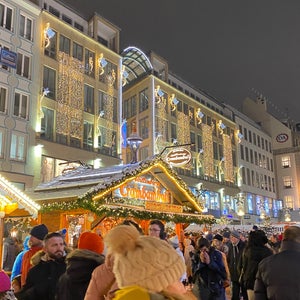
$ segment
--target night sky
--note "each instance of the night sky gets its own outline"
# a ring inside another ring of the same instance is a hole
[[[220,101],[230,104],[239,109],[244,98],[248,96],[255,97],[255,93],[261,94],[266,98],[273,113],[280,118],[288,116],[296,122],[300,121],[300,0],[255,0],[249,1],[233,0],[86,0],[60,0],[78,10],[85,16],[91,16],[94,11],[121,28],[121,50],[129,46],[135,46],[146,52],[152,50],[168,61],[170,70],[193,86],[202,90],[213,96]]]

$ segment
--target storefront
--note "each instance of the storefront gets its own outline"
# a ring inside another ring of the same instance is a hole
[[[159,157],[133,164],[115,166],[108,168],[93,169],[87,166],[81,166],[37,187],[32,197],[41,204],[41,222],[45,223],[50,230],[60,230],[64,227],[67,231],[68,244],[72,245],[80,232],[87,230],[98,230],[104,235],[111,228],[126,218],[133,219],[139,223],[143,229],[147,229],[149,219],[159,219],[165,222],[171,222],[175,224],[175,229],[177,233],[185,226],[191,223],[212,225],[215,221],[214,216],[202,214],[203,208],[198,200],[180,177],[172,169],[169,164]]]

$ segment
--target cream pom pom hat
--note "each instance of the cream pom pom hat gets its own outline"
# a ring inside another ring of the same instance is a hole
[[[106,245],[109,253],[114,256],[113,272],[115,275],[118,286],[121,288],[126,286],[137,285],[153,292],[159,292],[165,289],[170,285],[179,281],[181,277],[185,272],[185,264],[174,248],[165,241],[151,236],[142,236],[134,227],[125,225],[120,225],[110,230],[104,239]]]

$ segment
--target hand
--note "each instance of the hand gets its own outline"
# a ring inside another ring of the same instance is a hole
[[[209,264],[210,262],[210,258],[207,252],[205,251],[201,251],[200,255],[200,259],[202,263]]]

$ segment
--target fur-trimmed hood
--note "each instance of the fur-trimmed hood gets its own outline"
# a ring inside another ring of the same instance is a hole
[[[71,260],[83,260],[81,259],[94,260],[97,264],[101,265],[104,261],[104,256],[92,251],[84,249],[75,249],[69,253],[66,258],[67,264],[69,264]]]

